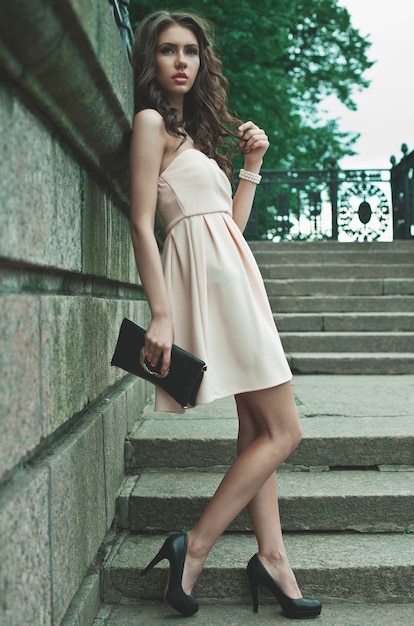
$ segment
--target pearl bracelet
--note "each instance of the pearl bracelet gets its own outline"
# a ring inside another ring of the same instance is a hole
[[[242,168],[239,172],[239,178],[253,183],[257,185],[261,182],[262,178],[263,177],[259,174],[254,173],[246,170]]]

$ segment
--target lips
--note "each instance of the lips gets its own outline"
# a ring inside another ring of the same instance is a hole
[[[187,83],[188,79],[188,77],[186,73],[184,72],[177,72],[172,78],[176,85],[184,85]]]

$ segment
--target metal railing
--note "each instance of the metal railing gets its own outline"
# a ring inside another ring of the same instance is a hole
[[[134,36],[132,27],[130,23],[129,12],[129,0],[108,0],[113,10],[114,18],[118,27],[122,41],[127,53],[129,59],[131,62],[132,48]]]
[[[344,241],[392,240],[392,224],[390,170],[383,169],[361,170],[340,170],[333,161],[332,167],[326,170],[264,170],[261,184],[257,189],[254,205],[245,234],[248,239],[262,239],[278,241],[330,239]]]

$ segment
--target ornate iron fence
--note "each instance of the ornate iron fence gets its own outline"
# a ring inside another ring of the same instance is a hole
[[[313,240],[330,239],[345,241],[367,241],[392,239],[392,222],[390,176],[390,170],[383,169],[347,170],[340,170],[333,160],[332,167],[326,170],[264,170],[262,182],[257,191],[253,208],[245,235],[250,239],[284,240],[307,239]]]

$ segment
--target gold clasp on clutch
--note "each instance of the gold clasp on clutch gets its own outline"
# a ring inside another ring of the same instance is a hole
[[[143,369],[149,374],[154,377],[160,379],[166,378],[169,374],[170,373],[170,369],[168,369],[166,373],[162,374],[153,370],[148,367],[145,356],[145,347],[140,348],[140,364]]]

